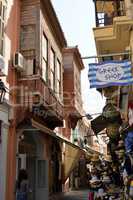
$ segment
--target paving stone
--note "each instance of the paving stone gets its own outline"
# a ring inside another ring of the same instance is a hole
[[[88,190],[83,190],[79,191],[73,191],[66,193],[64,195],[60,195],[52,196],[54,197],[50,200],[88,200]]]

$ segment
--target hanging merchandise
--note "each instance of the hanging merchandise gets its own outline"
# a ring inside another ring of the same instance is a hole
[[[106,119],[107,119],[108,122],[113,122],[111,123],[118,121],[116,122],[121,123],[121,118],[120,113],[112,103],[108,103],[108,105],[107,103],[103,109],[102,116]]]
[[[125,145],[126,153],[130,153],[133,152],[133,130],[132,130],[128,131],[128,132],[125,139]]]
[[[99,155],[95,153],[95,155],[94,153],[91,159],[91,162],[96,163],[97,163],[101,160],[99,160]]]
[[[107,135],[110,139],[111,140],[118,140],[119,138],[119,129],[120,125],[117,123],[112,123],[108,125],[106,131]]]
[[[122,160],[125,154],[125,150],[123,149],[121,149],[116,152],[118,153],[116,153],[119,159]]]
[[[130,127],[129,128],[129,123],[127,122],[123,122],[125,123],[122,123],[119,129],[119,130],[121,137],[121,138],[125,138],[125,133],[126,135],[128,131]]]
[[[115,94],[118,90],[118,86],[112,86],[110,87],[102,88],[102,93],[105,97],[109,98]]]
[[[124,143],[123,139],[122,141],[121,139],[118,144],[118,149],[124,149],[125,148]]]
[[[133,180],[131,180],[129,190],[129,197],[132,198],[133,198]]]
[[[128,120],[130,121],[128,121],[130,126],[132,126],[133,124],[133,102],[129,102],[128,109]]]

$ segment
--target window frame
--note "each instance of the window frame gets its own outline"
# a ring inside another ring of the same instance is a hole
[[[50,87],[54,92],[55,90],[55,68],[56,70],[55,64],[56,62],[55,61],[56,55],[54,50],[51,46],[50,51]],[[51,74],[52,76],[52,81],[51,78]]]
[[[48,39],[44,32],[43,31],[42,45],[42,77],[45,82],[48,82]],[[46,47],[44,50],[44,45],[43,47],[44,41],[46,42]],[[44,67],[43,62],[44,64],[45,62],[45,70]],[[44,56],[45,53],[43,52],[46,52],[46,58],[45,55]]]
[[[57,92],[56,90],[57,94],[57,95],[60,99],[61,95],[61,63],[59,59],[57,57],[57,64],[56,68],[57,74],[57,84],[56,82],[57,88]],[[59,83],[59,87],[58,89],[58,85]],[[59,70],[58,68],[59,65]],[[59,72],[59,77],[58,75]]]
[[[5,43],[4,45],[5,41],[5,26],[6,12],[6,6],[5,5],[1,0],[0,5],[0,11],[1,9],[0,14],[0,55],[3,56],[4,56],[4,49],[5,45],[4,47]]]

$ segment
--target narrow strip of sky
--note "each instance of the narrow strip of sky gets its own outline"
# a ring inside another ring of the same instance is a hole
[[[92,0],[52,0],[55,10],[59,19],[64,32],[69,46],[73,46],[78,45],[80,51],[82,56],[89,56],[96,55],[95,45],[92,28],[95,27],[95,18],[94,5]],[[91,113],[97,113],[101,112],[105,101],[98,92],[94,89],[89,89],[88,72],[88,64],[89,62],[93,62],[96,60],[84,60],[85,68],[82,73],[81,81],[82,85],[82,92],[84,107],[85,111]]]

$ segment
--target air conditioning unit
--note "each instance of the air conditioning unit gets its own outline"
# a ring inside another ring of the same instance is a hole
[[[22,54],[18,53],[15,53],[13,63],[15,68],[19,71],[24,71],[24,56],[23,58]]]

